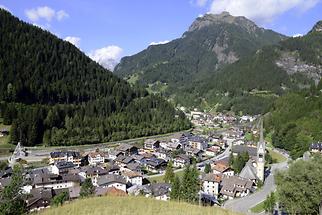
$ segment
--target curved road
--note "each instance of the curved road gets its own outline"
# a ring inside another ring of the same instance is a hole
[[[251,208],[258,204],[266,199],[267,195],[274,191],[276,188],[274,177],[275,172],[278,170],[284,170],[288,168],[287,159],[285,162],[274,164],[272,165],[270,174],[268,176],[265,180],[264,186],[259,191],[252,194],[248,196],[242,198],[238,198],[225,202],[223,206],[224,208],[229,209],[233,211],[240,212],[247,214],[252,214],[249,209]]]

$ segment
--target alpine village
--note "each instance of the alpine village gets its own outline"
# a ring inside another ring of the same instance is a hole
[[[173,40],[152,44],[138,53],[123,57],[111,68],[83,50],[75,42],[64,39],[50,26],[44,27],[25,20],[24,15],[15,15],[15,11],[25,11],[30,20],[46,19],[53,24],[47,15],[52,11],[55,22],[72,17],[62,10],[56,11],[46,6],[28,10],[16,4],[17,9],[2,6],[0,2],[0,215],[36,214],[47,215],[61,214],[82,215],[114,214],[119,215],[187,215],[288,214],[293,215],[322,214],[322,21],[311,23],[310,30],[304,35],[291,37],[265,28],[245,16],[232,15],[228,12],[213,13],[209,12],[197,17],[181,36]],[[133,36],[123,35],[130,43],[136,43]],[[83,24],[82,31],[91,31]],[[229,2],[258,2],[233,0]],[[223,1],[214,0],[213,5]],[[132,2],[126,7],[135,7]],[[112,31],[121,30],[119,26]],[[195,1],[199,4],[207,1]]]

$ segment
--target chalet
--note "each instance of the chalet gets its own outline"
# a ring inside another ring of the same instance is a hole
[[[126,165],[123,169],[125,170],[137,172],[141,173],[142,169],[142,167],[140,163],[136,163],[136,162],[134,163],[130,163]]]
[[[114,160],[119,156],[124,154],[120,151],[116,150],[113,150],[108,153],[108,157],[110,160]]]
[[[137,172],[129,171],[125,171],[121,174],[124,176],[125,176],[126,181],[132,185],[142,185],[143,181],[143,178],[141,174]]]
[[[206,194],[214,196],[217,196],[219,192],[219,187],[222,177],[222,175],[221,174],[217,174],[209,173],[211,174],[207,174],[203,177],[202,182],[203,190]]]
[[[66,162],[71,162],[77,166],[79,166],[81,164],[81,160],[82,158],[79,152],[71,151],[68,151],[64,152],[52,152],[50,153],[49,164],[54,164],[54,163],[63,161]]]
[[[88,154],[88,161],[89,165],[94,165],[103,164],[105,161],[105,153],[96,151],[97,152],[92,152]]]
[[[201,158],[203,153],[200,149],[188,147],[187,147],[185,148],[184,149],[184,150],[186,154],[186,155],[191,156],[197,158]]]
[[[114,160],[117,165],[121,167],[124,167],[128,165],[129,164],[134,162],[134,158],[129,156],[125,156],[121,155],[122,156],[119,156]]]
[[[242,197],[246,196],[250,193],[252,189],[253,183],[251,180],[242,178],[237,176],[223,176],[221,185],[222,187],[220,191],[220,194],[222,194],[224,198],[232,199],[236,197]]]
[[[218,162],[213,163],[211,166],[211,168],[214,174],[221,174],[229,176],[233,176],[234,175],[234,171],[228,166],[230,165],[224,162],[216,161]]]
[[[126,179],[122,176],[118,175],[114,175],[110,174],[112,175],[106,175],[99,177],[97,183],[98,187],[108,188],[110,187],[114,187],[123,191],[126,192]]]
[[[65,174],[69,172],[71,170],[75,168],[75,167],[74,163],[70,162],[62,161],[58,162],[57,162],[52,166],[51,167],[51,171],[52,173],[57,175],[61,174]]]
[[[95,195],[98,196],[107,196],[105,195],[112,196],[127,196],[127,193],[124,191],[120,189],[118,189],[114,187],[97,187],[95,190]]]
[[[203,138],[199,136],[196,136],[190,133],[184,133],[180,138],[180,142],[184,149],[187,145],[188,146],[195,149],[204,150],[208,147],[208,142]]]
[[[91,179],[93,185],[96,186],[97,186],[97,181],[98,177],[109,174],[108,170],[105,169],[101,167],[93,166],[88,166],[81,168],[79,175],[84,179],[89,178]]]
[[[322,153],[322,142],[318,142],[316,143],[312,143],[310,146],[310,151],[314,153]]]
[[[162,148],[160,148],[153,153],[156,157],[162,159],[167,160],[171,159],[169,157],[169,155],[168,151]]]
[[[211,157],[217,156],[215,155],[218,154],[220,151],[220,147],[218,146],[213,146],[211,147],[206,149],[205,155]]]
[[[166,201],[170,199],[170,197],[171,185],[167,183],[153,183],[155,184],[151,184],[150,186],[152,193],[152,195],[155,199],[160,200]]]
[[[185,167],[185,166],[190,164],[190,157],[184,154],[181,154],[177,156],[173,159],[173,166],[177,168],[181,168]]]
[[[34,211],[38,211],[42,209],[50,207],[50,204],[54,194],[52,189],[50,188],[35,188],[33,189],[32,189],[26,201],[28,211],[32,212]]]
[[[166,166],[167,166],[167,162],[165,160],[156,158],[151,158],[153,159],[148,159],[145,164],[147,170],[153,172],[153,173],[157,173],[161,171],[165,170]]]
[[[80,177],[79,175],[75,175],[67,174],[60,175],[48,174],[50,175],[44,174],[46,175],[33,175],[32,184],[35,188],[47,188],[58,189],[67,188],[73,187],[80,186]]]
[[[145,140],[144,144],[144,148],[146,149],[153,150],[158,149],[160,146],[160,141],[152,139],[149,139]]]
[[[129,156],[133,155],[138,154],[138,148],[132,145],[126,144],[121,144],[117,147],[117,151],[119,151],[125,156]]]
[[[112,164],[107,167],[106,168],[107,173],[108,171],[108,174],[113,174],[120,175],[120,167],[116,165]]]

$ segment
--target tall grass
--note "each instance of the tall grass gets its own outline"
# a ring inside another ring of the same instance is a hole
[[[107,196],[105,197],[98,197],[86,199],[79,200],[66,204],[61,207],[46,209],[42,212],[39,213],[42,215],[237,215],[236,213],[225,210],[218,207],[200,207],[196,205],[192,205],[185,203],[173,202],[167,201],[169,202],[160,201],[149,198],[139,197],[113,197]]]

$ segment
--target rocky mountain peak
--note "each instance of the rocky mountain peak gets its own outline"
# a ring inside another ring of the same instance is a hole
[[[191,31],[199,30],[202,28],[212,25],[228,23],[229,24],[234,24],[243,27],[249,31],[253,31],[259,27],[253,22],[245,17],[241,16],[233,16],[228,12],[223,12],[219,14],[212,14],[208,13],[204,15],[197,18],[192,24],[189,28],[188,32],[193,32]]]
[[[318,21],[314,26],[310,32],[322,32],[322,20],[320,21]]]

